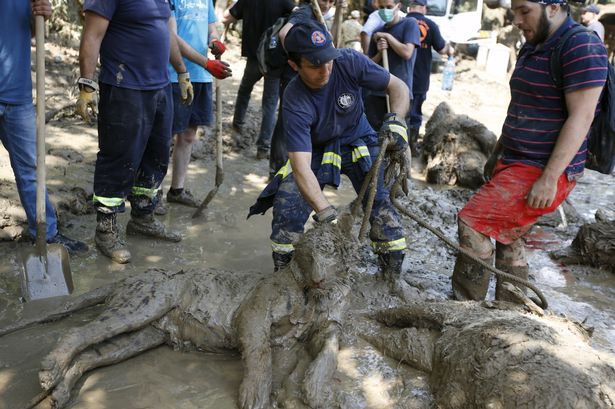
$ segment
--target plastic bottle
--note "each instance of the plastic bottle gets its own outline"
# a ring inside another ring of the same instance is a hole
[[[451,91],[453,87],[454,80],[455,74],[455,64],[453,56],[450,56],[445,64],[443,71],[442,82],[442,90]]]

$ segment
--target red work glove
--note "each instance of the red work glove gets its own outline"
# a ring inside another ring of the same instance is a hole
[[[216,60],[208,59],[205,68],[208,71],[217,79],[223,79],[229,77],[232,73],[228,63],[224,62],[220,60]]]
[[[215,57],[219,57],[225,52],[226,48],[224,44],[219,40],[215,39],[210,42],[209,47],[212,53]]]

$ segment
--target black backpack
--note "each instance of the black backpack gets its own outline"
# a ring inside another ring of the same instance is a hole
[[[283,26],[287,23],[289,17],[279,17],[274,24],[265,30],[261,36],[257,49],[257,57],[260,71],[264,75],[279,75],[287,61],[288,57],[286,52],[282,46],[279,37],[279,32]]]
[[[607,78],[600,102],[600,112],[593,121],[588,135],[588,153],[585,166],[586,168],[597,171],[604,174],[611,174],[615,166],[615,70],[612,64],[608,63],[608,67]],[[550,62],[550,69],[551,75],[557,87],[561,89],[563,81],[561,67],[561,55],[562,49],[565,43],[572,35],[583,32],[592,32],[580,25],[573,27],[563,34],[553,51]]]

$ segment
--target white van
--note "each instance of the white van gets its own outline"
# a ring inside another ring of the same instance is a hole
[[[478,38],[481,27],[483,0],[427,0],[427,11],[426,16],[438,24],[442,35],[445,40],[457,43],[468,43]]]

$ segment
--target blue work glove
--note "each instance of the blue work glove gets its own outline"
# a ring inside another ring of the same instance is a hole
[[[407,126],[404,119],[393,113],[387,113],[384,118],[383,123],[378,133],[379,138],[379,142],[381,145],[383,138],[389,138],[389,144],[386,151],[402,151],[408,149],[408,139]]]
[[[326,208],[318,212],[314,215],[313,214],[313,219],[318,223],[331,223],[336,221],[337,219],[337,211],[335,207],[330,205]]]

